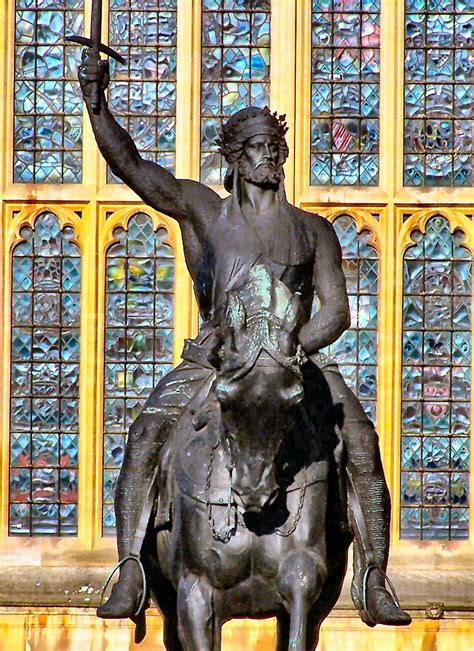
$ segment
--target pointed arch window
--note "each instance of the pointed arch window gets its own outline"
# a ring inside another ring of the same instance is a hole
[[[472,286],[472,261],[470,251],[462,245],[463,235],[459,230],[452,235],[448,219],[435,215],[427,222],[425,234],[416,229],[411,236],[414,244],[406,249],[403,264],[403,312],[401,456],[401,538],[460,540],[468,536],[469,520],[469,492],[471,360]]]
[[[167,241],[168,231],[161,227],[155,232],[152,219],[146,213],[138,213],[129,220],[127,231],[120,227],[114,231],[115,241],[107,250],[106,261],[106,310],[104,360],[104,432],[103,455],[103,534],[111,535],[115,534],[115,519],[113,505],[115,485],[122,462],[126,435],[129,427],[141,411],[144,403],[162,376],[171,370],[173,361],[174,309],[174,251]]]
[[[333,344],[324,351],[337,362],[344,379],[360,400],[371,421],[376,422],[377,378],[377,336],[378,314],[378,252],[371,242],[372,236],[368,230],[358,231],[355,219],[349,215],[341,215],[334,220],[333,225],[341,245],[343,260],[343,268],[346,279],[351,315],[351,327]]]
[[[9,531],[11,535],[77,535],[79,423],[79,358],[81,259],[78,245],[73,242],[74,232],[68,225],[61,230],[58,218],[52,212],[44,212],[37,217],[33,227],[24,227],[21,232],[22,241],[13,248],[12,295],[10,434]]]

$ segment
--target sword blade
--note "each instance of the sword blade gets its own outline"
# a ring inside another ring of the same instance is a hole
[[[92,47],[92,57],[97,60],[100,58],[101,32],[102,22],[102,0],[92,0],[91,17],[91,25],[90,36]],[[91,106],[94,113],[97,114],[100,112],[101,102],[101,84],[97,81],[91,84]]]
[[[93,0],[92,5],[91,12],[91,16],[90,39],[91,39],[93,52],[98,56],[101,42],[102,16],[102,0]]]

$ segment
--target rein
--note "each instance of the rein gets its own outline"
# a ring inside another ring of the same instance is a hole
[[[210,499],[211,480],[215,453],[219,445],[219,439],[217,439],[211,449],[205,488],[205,499],[207,515],[213,538],[217,541],[227,543],[236,532],[237,524],[237,517],[236,510],[232,502],[232,486],[231,479],[229,483],[227,507],[227,525],[217,531],[212,511],[212,503]]]
[[[297,344],[295,355],[289,356],[284,354],[280,348],[278,336],[269,328],[272,323],[281,333],[285,330],[283,321],[267,309],[260,309],[246,317],[246,324],[249,328],[246,336],[248,352],[242,366],[230,364],[228,368],[223,369],[225,375],[231,374],[231,381],[234,382],[246,376],[257,364],[268,367],[273,366],[287,368],[302,381],[301,365],[307,360],[301,344]],[[228,484],[225,524],[218,529],[213,514],[213,503],[211,499],[211,481],[216,452],[220,443],[220,438],[218,432],[214,443],[211,448],[205,487],[204,500],[208,521],[214,540],[224,543],[228,543],[236,532],[239,521],[237,508],[232,497],[232,477],[231,472],[232,462],[229,468],[229,486]],[[284,537],[291,536],[295,531],[301,518],[308,483],[306,468],[304,468],[302,484],[299,488],[300,493],[298,507],[291,523],[286,529],[277,528],[273,531],[278,535]],[[263,351],[267,353],[268,359],[260,357]],[[240,523],[245,529],[245,524],[241,519]]]
[[[232,537],[236,532],[238,524],[237,509],[232,499],[232,482],[231,477],[229,481],[226,517],[226,525],[217,531],[212,508],[213,504],[210,498],[211,483],[212,473],[216,450],[218,449],[220,442],[218,438],[211,449],[205,488],[205,503],[208,521],[214,539],[219,542],[225,543],[229,542]],[[302,515],[307,486],[308,486],[306,468],[304,468],[303,480],[302,484],[299,488],[300,492],[299,504],[291,525],[285,531],[277,527],[274,532],[281,537],[289,537],[295,532]],[[246,528],[245,524],[242,520],[241,527]],[[317,480],[311,483],[316,483]]]

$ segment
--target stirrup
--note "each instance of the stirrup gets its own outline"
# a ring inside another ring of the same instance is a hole
[[[132,560],[138,563],[141,572],[143,585],[142,596],[137,609],[133,616],[136,617],[141,613],[145,603],[147,592],[147,585],[146,574],[142,563],[138,556],[128,555],[122,559],[117,563],[109,574],[105,582],[101,592],[101,596],[99,605],[99,609],[102,606],[105,594],[110,582],[114,575],[124,564],[127,560]]]
[[[375,569],[379,571],[387,585],[390,587],[390,591],[385,588],[391,595],[397,607],[401,608],[398,598],[397,593],[393,584],[385,572],[375,564],[369,564],[364,574],[362,582],[362,609],[367,613],[369,612],[368,607],[367,601],[368,583],[368,578],[371,571]]]

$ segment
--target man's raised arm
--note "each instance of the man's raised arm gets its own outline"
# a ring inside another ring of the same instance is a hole
[[[317,241],[315,255],[315,268],[314,277],[316,293],[320,302],[320,309],[316,314],[301,330],[299,338],[307,355],[312,355],[337,340],[342,333],[350,326],[350,313],[345,278],[342,268],[342,256],[339,241],[331,224],[322,217],[316,216],[317,223],[315,228]]]
[[[188,180],[180,181],[164,168],[141,157],[131,137],[117,122],[108,108],[104,93],[109,81],[108,62],[95,60],[86,53],[79,69],[79,79],[95,137],[99,148],[114,174],[120,178],[148,204],[157,210],[176,219],[183,219],[188,214],[187,195],[190,191],[206,194],[206,198],[212,200],[218,196],[206,186]],[[94,83],[101,83],[100,109],[96,112],[91,107],[91,88]]]

